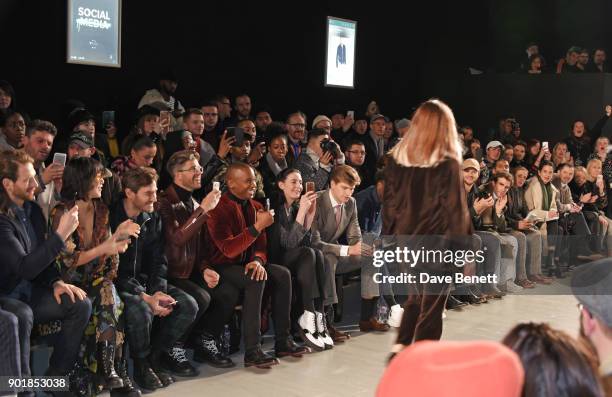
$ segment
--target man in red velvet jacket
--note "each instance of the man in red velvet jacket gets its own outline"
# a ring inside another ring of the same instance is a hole
[[[254,366],[267,369],[278,362],[275,358],[267,354],[261,349],[260,318],[263,291],[267,280],[272,283],[273,312],[275,331],[275,351],[277,357],[289,356],[300,357],[309,350],[294,343],[289,334],[290,323],[291,279],[288,268],[267,263],[266,240],[265,229],[274,223],[272,211],[264,211],[261,204],[252,199],[256,191],[256,178],[253,168],[243,163],[232,163],[228,169],[226,176],[226,185],[228,190],[221,198],[216,208],[209,212],[209,218],[206,223],[207,230],[206,247],[209,251],[208,262],[220,275],[220,281],[216,288],[210,291],[212,298],[212,303],[207,316],[209,328],[221,330],[230,319],[235,305],[238,301],[240,290],[244,290],[244,300],[242,305],[245,352],[244,360],[245,366]]]

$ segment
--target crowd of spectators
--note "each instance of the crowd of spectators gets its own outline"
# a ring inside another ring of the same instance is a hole
[[[401,288],[373,281],[374,270],[387,275],[402,272],[402,264],[389,263],[376,270],[371,264],[372,253],[381,242],[387,152],[408,134],[417,133],[407,118],[390,120],[373,101],[362,114],[344,111],[310,117],[297,109],[284,117],[254,106],[248,94],[214,96],[194,106],[185,106],[176,98],[177,78],[165,72],[156,88],[147,91],[134,110],[134,127],[122,138],[113,122],[104,125],[82,104],[69,110],[61,123],[30,118],[16,103],[16,94],[8,82],[0,81],[0,252],[5,262],[0,268],[0,324],[13,339],[3,353],[0,375],[30,375],[30,339],[50,322],[61,322],[51,342],[54,348],[46,374],[69,376],[72,394],[92,395],[108,388],[113,396],[135,396],[171,385],[179,377],[196,377],[201,370],[192,361],[226,369],[235,366],[232,356],[242,350],[245,365],[269,370],[284,357],[300,357],[350,343],[350,333],[335,327],[343,312],[342,284],[355,279],[361,283],[360,332],[385,332],[400,325],[403,313]],[[454,285],[445,309],[460,311],[463,306],[481,304],[561,279],[583,263],[612,255],[612,206],[607,199],[612,189],[612,160],[602,128],[611,118],[612,107],[606,107],[601,119],[588,131],[584,120],[575,121],[568,137],[557,142],[523,141],[517,119],[506,116],[492,132],[479,134],[467,125],[460,128],[464,159],[462,168],[467,207],[455,210],[470,212],[475,246],[486,249],[485,261],[474,265],[474,272],[495,282]],[[544,326],[526,326],[511,333],[504,343],[518,353],[526,370],[535,364],[528,362],[528,347],[554,338],[562,352],[551,353],[551,366],[559,364],[557,354],[593,368],[580,381],[599,391],[596,365],[586,359],[586,352]],[[611,319],[591,302],[583,302],[582,321],[588,336],[609,349]],[[522,382],[523,372],[516,358],[504,351],[498,360],[513,362],[512,381]],[[272,354],[262,349],[262,335],[269,331],[275,336]],[[609,351],[598,347],[602,368],[609,370]],[[456,357],[473,348],[457,346]],[[474,350],[485,353],[497,346],[481,346]],[[537,52],[530,47],[530,70]],[[566,59],[565,69],[578,66]],[[190,361],[186,349],[194,350]]]

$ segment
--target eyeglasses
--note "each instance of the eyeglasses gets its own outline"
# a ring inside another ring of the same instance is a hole
[[[294,123],[290,124],[287,125],[300,129],[305,129],[306,125],[307,124],[299,123]]]
[[[181,170],[176,171],[178,172],[187,172],[202,173],[203,171],[203,167],[201,166],[194,166],[194,167],[187,169]]]

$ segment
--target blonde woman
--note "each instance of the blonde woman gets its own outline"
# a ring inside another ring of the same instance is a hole
[[[383,213],[383,235],[397,235],[398,241],[409,240],[409,247],[425,247],[436,250],[453,248],[448,243],[432,244],[432,239],[420,239],[421,236],[454,236],[467,240],[472,230],[465,196],[461,169],[462,157],[454,116],[450,108],[438,99],[425,102],[416,110],[408,133],[391,151],[385,171],[385,187]],[[403,304],[404,312],[396,344],[393,349],[394,353],[416,341],[427,339],[439,340],[442,334],[442,315],[450,289],[450,283],[420,283],[420,274],[439,275],[448,275],[460,270],[452,264],[448,265],[429,262],[412,263],[410,269],[416,277],[416,283],[408,283],[408,300]]]
[[[568,185],[571,191],[573,200],[582,206],[582,212],[586,220],[590,230],[593,235],[599,236],[595,246],[593,247],[595,251],[601,251],[603,241],[607,233],[608,223],[606,217],[601,214],[599,209],[600,203],[600,198],[598,193],[599,189],[588,177],[589,173],[585,167],[580,166],[575,168],[575,172],[574,179]],[[594,172],[593,168],[595,163],[591,164],[591,171]]]
[[[590,154],[589,160],[594,159],[599,159],[602,163],[602,173],[604,176],[604,181],[608,184],[612,182],[612,156],[608,150],[610,143],[609,139],[606,137],[599,137],[596,141],[594,148],[594,153]]]

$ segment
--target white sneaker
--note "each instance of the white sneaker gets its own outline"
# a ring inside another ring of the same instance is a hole
[[[522,291],[523,289],[524,288],[516,284],[511,280],[509,280],[506,284],[506,291],[512,293],[517,293]]]
[[[316,316],[316,325],[318,334],[321,338],[324,343],[324,348],[327,350],[333,348],[334,344],[333,340],[329,334],[325,322],[325,318],[321,312],[315,312]]]
[[[402,316],[403,318],[404,309],[398,304],[391,306],[387,322],[387,324],[392,327],[399,328],[401,324]]]
[[[325,349],[325,345],[319,336],[317,331],[316,318],[315,313],[307,311],[305,311],[298,320],[300,335],[306,345],[316,351],[321,351]]]

